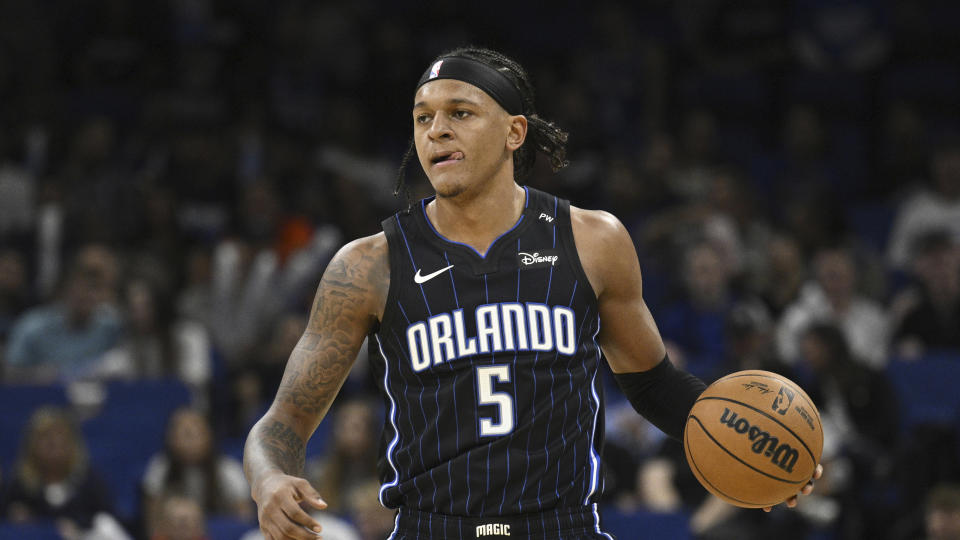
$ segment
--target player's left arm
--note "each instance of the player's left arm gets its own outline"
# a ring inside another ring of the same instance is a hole
[[[629,233],[617,218],[606,212],[571,207],[571,221],[578,254],[597,299],[601,326],[598,342],[619,386],[635,409],[652,423],[672,437],[681,440],[689,411],[706,386],[701,380],[672,365],[652,315],[643,299],[641,270],[635,248]],[[788,507],[796,505],[796,497],[787,500]],[[802,490],[807,494],[812,488],[812,483]],[[815,478],[819,477],[821,469],[818,465]]]
[[[607,212],[586,210],[570,207],[574,238],[581,263],[597,298],[600,320],[599,344],[619,386],[637,411],[672,438],[681,439],[688,412],[697,398],[706,386],[701,380],[672,366],[652,314],[643,299],[641,269],[631,237],[620,221]]]

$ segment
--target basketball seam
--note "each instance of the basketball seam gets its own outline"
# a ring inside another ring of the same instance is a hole
[[[747,377],[760,377],[772,380],[782,385],[788,382],[800,392],[798,394],[806,403],[810,408],[816,411],[818,410],[804,390],[795,383],[778,374],[771,372],[766,372],[777,376],[776,378],[766,374],[755,373],[735,374],[728,375],[717,381],[728,379]],[[818,413],[816,417],[821,432],[823,431],[822,424]]]
[[[761,410],[753,406],[746,403],[728,398],[714,396],[700,397],[697,401],[706,400],[711,400],[726,401],[738,404],[753,410],[758,413],[765,416],[779,425],[793,436],[804,448],[808,453],[811,459],[815,464],[819,460],[813,454],[803,439],[798,436],[792,429],[782,423],[776,418]]]
[[[744,465],[758,473],[781,482],[791,484],[804,484],[809,480],[794,481],[777,477],[761,470],[744,461],[721,444],[713,436],[706,428],[704,424],[695,415],[691,415],[687,418],[695,420],[698,423],[705,433],[719,448]]]
[[[756,503],[736,498],[726,493],[711,482],[699,467],[690,448],[689,435],[689,431],[685,430],[684,434],[686,451],[689,463],[692,464],[701,479],[705,482],[717,492],[725,497],[743,504],[765,506],[770,506],[766,503]],[[709,431],[708,433],[701,423],[701,430],[709,436]]]

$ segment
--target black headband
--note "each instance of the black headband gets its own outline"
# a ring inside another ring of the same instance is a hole
[[[500,104],[509,114],[514,115],[523,114],[523,102],[518,90],[508,77],[498,70],[482,62],[463,57],[446,57],[437,61],[424,72],[417,85],[417,90],[426,83],[438,79],[453,79],[462,81],[475,86],[483,91]]]

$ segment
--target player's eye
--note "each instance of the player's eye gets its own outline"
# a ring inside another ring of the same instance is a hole
[[[430,121],[430,115],[426,114],[417,114],[419,115],[415,115],[415,122],[418,124],[424,124]]]
[[[470,111],[459,109],[454,111],[453,116],[458,119],[463,119],[467,117],[471,114]]]

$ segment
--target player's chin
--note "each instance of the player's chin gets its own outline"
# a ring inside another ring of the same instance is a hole
[[[460,195],[466,191],[466,186],[457,181],[452,181],[440,179],[433,182],[433,186],[437,196],[437,198],[453,198]]]

